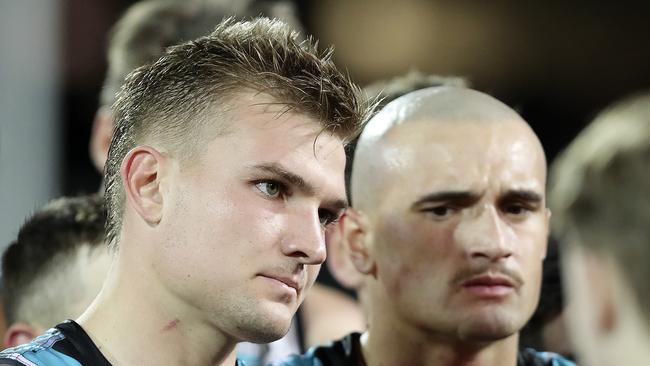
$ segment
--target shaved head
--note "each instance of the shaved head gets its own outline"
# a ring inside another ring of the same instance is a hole
[[[369,321],[374,326],[402,324],[407,328],[453,342],[494,342],[507,339],[516,347],[518,333],[533,313],[539,298],[543,258],[545,258],[549,215],[545,202],[546,162],[541,144],[528,124],[513,110],[490,96],[468,89],[449,87],[434,87],[413,92],[391,102],[369,122],[359,140],[353,165],[351,187],[353,208],[344,220],[348,249],[358,271],[366,274],[364,285],[371,303]],[[498,287],[473,283],[477,278],[496,275],[506,277],[510,288],[503,292],[481,291]]]
[[[396,135],[405,133],[398,128],[403,125],[418,124],[447,124],[451,127],[462,125],[461,130],[470,125],[493,123],[508,123],[528,136],[532,144],[541,152],[544,168],[546,163],[541,144],[526,122],[511,108],[494,98],[478,91],[460,87],[431,87],[409,93],[391,102],[369,121],[360,137],[355,152],[351,181],[351,195],[355,209],[366,211],[372,211],[375,202],[382,197],[385,184],[389,175],[399,172],[396,170],[409,160],[408,147],[396,145]],[[436,132],[424,135],[417,133],[409,138],[409,141],[426,143],[435,139]]]

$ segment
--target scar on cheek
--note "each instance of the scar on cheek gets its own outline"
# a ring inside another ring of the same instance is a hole
[[[174,319],[166,324],[162,329],[163,332],[171,330],[177,327],[180,321],[179,319]]]

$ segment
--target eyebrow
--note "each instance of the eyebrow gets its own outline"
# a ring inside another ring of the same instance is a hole
[[[421,197],[415,201],[412,205],[412,209],[416,209],[420,206],[427,203],[448,202],[464,202],[468,203],[477,201],[480,197],[480,193],[469,191],[440,191],[427,194]]]
[[[519,190],[509,190],[505,192],[502,196],[502,200],[512,199],[516,200],[529,202],[534,203],[542,203],[543,199],[542,195],[532,190],[521,189]]]
[[[251,168],[266,172],[276,176],[295,187],[306,195],[314,196],[316,191],[314,187],[299,175],[291,172],[278,163],[264,163],[260,164],[254,165]],[[323,206],[328,209],[338,212],[345,210],[349,206],[347,199],[336,199],[334,200],[327,200],[323,201]]]
[[[412,209],[416,209],[420,206],[427,203],[452,202],[467,204],[478,201],[481,195],[480,193],[469,191],[456,191],[450,190],[430,193],[421,197],[412,204]],[[533,203],[541,203],[543,199],[542,195],[532,190],[524,189],[519,189],[515,190],[509,190],[502,194],[499,201],[508,200],[515,200]]]

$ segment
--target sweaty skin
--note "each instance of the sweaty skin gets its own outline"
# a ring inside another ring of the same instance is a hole
[[[549,214],[545,202],[546,162],[541,144],[529,126],[512,110],[492,97],[469,89],[449,88],[428,88],[409,94],[391,103],[370,121],[359,141],[355,155],[351,185],[354,212],[345,217],[357,223],[361,234],[348,237],[356,268],[365,274],[368,296],[372,305],[369,316],[370,330],[363,337],[363,349],[367,364],[454,365],[515,365],[519,331],[531,316],[538,302],[542,261],[545,256]]]

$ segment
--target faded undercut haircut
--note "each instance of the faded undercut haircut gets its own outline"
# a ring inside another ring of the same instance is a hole
[[[129,73],[138,67],[154,62],[163,54],[166,48],[209,34],[222,19],[233,16],[243,19],[262,15],[287,22],[294,29],[300,31],[302,26],[297,18],[294,3],[287,1],[251,0],[147,0],[140,1],[129,7],[123,16],[111,30],[108,49],[108,68],[100,98],[101,107],[110,108],[115,101],[116,96]]]
[[[639,306],[645,317],[646,325],[650,327],[650,271],[648,264],[650,257],[650,93],[626,99],[601,113],[558,158],[551,170],[551,187],[550,202],[554,217],[553,227],[560,237],[579,238],[575,240],[564,240],[566,245],[580,245],[615,260],[637,298]]]
[[[2,282],[4,289],[5,310],[8,323],[23,322],[48,327],[68,318],[71,306],[88,294],[81,281],[70,281],[79,277],[78,267],[73,264],[74,258],[82,247],[105,250],[104,239],[105,215],[103,199],[98,193],[93,195],[56,199],[33,214],[22,226],[16,239],[7,248],[2,257]]]
[[[121,225],[124,201],[124,189],[120,174],[120,166],[128,151],[140,144],[154,144],[163,148],[166,152],[186,161],[193,156],[220,132],[218,127],[206,128],[208,124],[219,125],[219,121],[206,118],[209,112],[221,111],[237,93],[250,91],[268,94],[278,103],[293,111],[311,116],[321,123],[323,132],[332,133],[346,143],[358,135],[362,125],[372,111],[372,103],[361,97],[360,90],[347,76],[338,71],[332,60],[332,48],[319,52],[315,41],[311,39],[300,41],[298,34],[282,21],[258,18],[244,23],[228,19],[218,25],[212,34],[187,43],[172,47],[153,64],[141,67],[130,74],[113,108],[116,123],[107,161],[105,176],[108,219],[107,224],[107,238],[110,246],[116,249]]]

